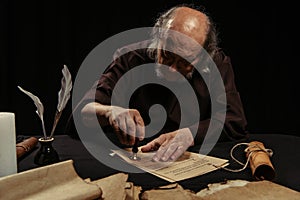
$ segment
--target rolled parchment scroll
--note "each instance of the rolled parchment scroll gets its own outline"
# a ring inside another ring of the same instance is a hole
[[[271,162],[270,158],[272,155],[272,150],[268,149],[267,150],[262,142],[255,141],[251,141],[253,142],[250,142],[248,147],[246,150],[245,149],[247,158],[250,156],[250,160],[249,161],[252,174],[256,180],[273,180],[275,177],[275,170]]]
[[[21,157],[29,152],[35,147],[36,147],[37,143],[38,143],[38,139],[35,137],[30,137],[26,139],[21,142],[20,142],[16,144],[16,149],[17,159],[21,158]]]

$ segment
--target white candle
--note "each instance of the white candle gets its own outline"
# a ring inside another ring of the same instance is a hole
[[[0,177],[12,174],[17,173],[17,166],[16,147],[16,142],[15,121],[15,117],[14,113],[6,112],[0,112]]]

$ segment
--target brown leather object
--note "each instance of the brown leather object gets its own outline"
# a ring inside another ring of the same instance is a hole
[[[36,147],[37,143],[38,143],[38,139],[34,137],[30,137],[26,139],[21,142],[17,143],[16,146],[17,159],[21,158],[24,155],[29,152],[35,147]]]
[[[246,153],[247,159],[250,155],[250,159],[249,161],[252,174],[257,180],[273,180],[275,177],[275,170],[271,162],[270,157],[271,155],[272,157],[272,151],[268,149],[265,148],[263,143],[257,141],[253,141],[249,143],[249,147],[246,149]]]

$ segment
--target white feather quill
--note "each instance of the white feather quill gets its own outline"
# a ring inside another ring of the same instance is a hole
[[[72,86],[72,79],[71,74],[68,69],[66,65],[63,66],[62,72],[63,76],[61,80],[61,88],[58,94],[58,103],[54,119],[54,121],[50,136],[50,138],[53,137],[54,132],[57,124],[60,118],[61,114],[67,103],[70,98],[71,94]]]
[[[25,90],[19,86],[17,86],[18,88],[32,99],[34,103],[37,108],[36,112],[38,115],[42,123],[42,126],[44,137],[47,138],[44,122],[43,116],[44,112],[44,107],[40,100],[37,96],[33,95],[32,93]]]

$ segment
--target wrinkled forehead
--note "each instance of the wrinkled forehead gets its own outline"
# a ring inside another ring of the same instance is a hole
[[[160,44],[160,47],[162,50],[166,50],[178,55],[190,61],[194,60],[200,53],[203,48],[197,41],[190,37],[177,31],[176,31],[169,29],[166,29],[162,30],[163,34],[161,34]]]

